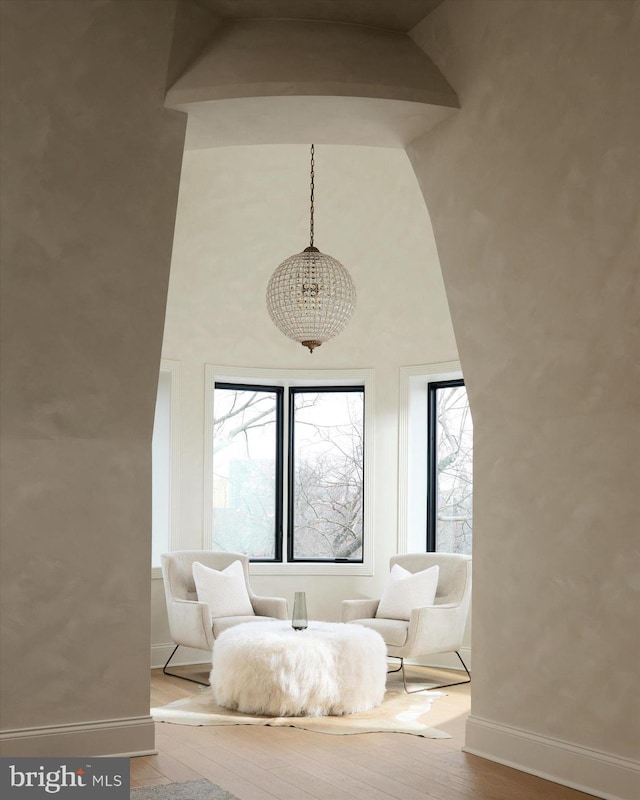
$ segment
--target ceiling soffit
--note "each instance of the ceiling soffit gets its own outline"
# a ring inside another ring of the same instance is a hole
[[[405,33],[347,24],[293,20],[253,19],[228,21],[219,28],[205,50],[168,91],[165,105],[189,113],[188,147],[209,147],[227,144],[318,141],[402,147],[459,107],[456,94],[430,59]],[[280,102],[264,102],[267,97]]]

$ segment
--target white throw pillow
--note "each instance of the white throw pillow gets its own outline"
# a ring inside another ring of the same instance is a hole
[[[248,593],[242,563],[238,559],[223,570],[219,571],[206,566],[197,561],[193,562],[192,568],[198,601],[208,604],[213,618],[236,616],[251,616],[255,615]]]
[[[429,606],[434,604],[440,567],[436,565],[416,573],[412,573],[395,563],[390,572],[387,584],[377,610],[376,617],[381,618],[409,620],[412,609],[424,606]]]

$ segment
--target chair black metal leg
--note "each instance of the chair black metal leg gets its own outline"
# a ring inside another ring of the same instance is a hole
[[[450,687],[466,684],[471,681],[471,675],[459,652],[455,651],[468,677],[464,680],[435,686],[430,686],[420,689],[409,689],[407,684],[404,663],[404,659],[400,657],[400,666],[399,670],[394,670],[394,672],[401,670],[405,692],[410,694]]]
[[[169,663],[175,654],[178,649],[180,645],[176,645],[163,667],[163,674],[183,679],[204,686],[210,686],[210,684],[207,680],[206,682],[180,674],[173,672],[169,672],[167,669]]]

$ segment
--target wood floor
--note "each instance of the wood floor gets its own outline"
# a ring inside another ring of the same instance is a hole
[[[429,719],[431,725],[451,734],[451,739],[425,739],[414,735],[385,733],[346,735],[329,735],[296,729],[246,726],[194,727],[162,723],[156,724],[156,744],[158,755],[131,759],[131,786],[143,786],[205,778],[221,786],[241,800],[415,800],[586,800],[591,796],[461,752],[470,695],[468,686],[446,688],[447,696],[434,702]],[[152,670],[151,706],[162,705],[198,691],[196,684],[163,675],[160,670]]]

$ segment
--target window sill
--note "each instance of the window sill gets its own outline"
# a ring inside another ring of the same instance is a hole
[[[252,575],[316,575],[349,576],[372,576],[373,572],[371,566],[365,563],[304,563],[295,562],[291,563],[251,563],[249,568]]]
[[[373,571],[369,565],[362,563],[323,563],[319,564],[309,563],[250,563],[249,570],[252,575],[279,575],[283,576],[304,575],[356,576],[373,576]],[[152,580],[162,580],[162,571],[160,567],[153,567],[151,576]]]

